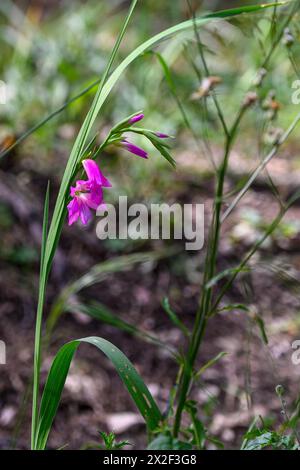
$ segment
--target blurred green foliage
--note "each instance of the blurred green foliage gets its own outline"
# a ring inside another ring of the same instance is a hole
[[[35,3],[23,10],[10,0],[0,4],[0,37],[1,43],[0,76],[8,85],[8,104],[0,107],[0,139],[10,133],[19,135],[98,78],[103,70],[124,14],[123,3],[117,0],[93,2],[73,2],[50,10]],[[170,91],[170,85],[156,56],[147,53],[132,65],[106,105],[98,124],[104,137],[109,125],[138,109],[143,109],[146,116],[144,125],[176,136],[174,153],[190,152],[197,156],[198,149],[189,130],[185,126],[178,102],[182,104],[194,132],[201,138],[206,135],[211,144],[221,144],[221,137],[211,100],[207,100],[207,109],[203,101],[190,99],[199,86],[199,78],[195,73],[195,65],[202,74],[202,67],[193,30],[162,43],[158,49],[167,65],[176,91],[176,100]],[[232,121],[271,44],[270,27],[272,12],[268,12],[263,16],[253,15],[211,24],[200,30],[210,74],[220,76],[222,82],[217,88],[218,97],[227,119]],[[159,200],[163,197],[177,198],[182,189],[182,181],[152,149],[148,164],[126,154],[117,159],[113,148],[107,158],[103,158],[103,166],[108,174],[117,174],[115,183],[131,198],[138,194],[146,200]],[[41,166],[46,165],[45,173],[63,171],[59,154],[68,155],[73,139],[93,96],[93,89],[69,107],[27,140],[19,149],[20,155],[28,155]],[[154,2],[147,0],[139,4],[119,54],[123,56],[152,34],[186,18],[195,13],[233,6],[239,2],[212,2],[190,1],[191,12],[186,1]],[[280,45],[272,60],[271,69],[258,93],[263,101],[273,89],[280,107],[277,119],[272,125],[285,128],[298,110],[291,102],[292,84],[297,77],[284,45]],[[258,148],[248,143],[266,127],[264,110],[254,109],[244,121],[239,145],[250,159]],[[299,24],[294,20],[291,29],[295,37],[299,38]],[[291,51],[295,58],[299,52],[299,40]],[[108,192],[108,198],[114,199],[115,192]]]

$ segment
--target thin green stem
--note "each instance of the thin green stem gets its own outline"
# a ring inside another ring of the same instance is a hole
[[[300,195],[300,191],[296,191],[288,200],[284,207],[281,207],[279,212],[277,216],[268,227],[265,231],[264,235],[254,244],[252,248],[245,257],[239,265],[234,271],[232,276],[223,287],[220,292],[216,300],[209,313],[208,312],[208,317],[212,315],[216,310],[220,302],[228,290],[232,285],[234,281],[238,275],[244,268],[257,250],[276,228],[289,208],[291,207],[293,203],[299,199]]]
[[[45,293],[46,289],[42,288],[40,291],[39,295],[37,311],[36,320],[35,334],[34,353],[34,361],[33,384],[32,414],[31,442],[31,448],[33,451],[36,447],[36,442],[35,440],[38,423],[38,416],[39,394],[40,377],[41,355],[41,343],[42,321],[43,309],[45,297]],[[41,285],[46,285],[46,279],[42,276],[40,281]]]
[[[42,239],[41,254],[40,271],[39,292],[37,312],[36,318],[35,333],[34,356],[33,381],[32,417],[31,438],[31,448],[35,449],[36,432],[38,423],[38,411],[39,391],[40,375],[41,353],[41,342],[42,320],[43,310],[47,279],[47,275],[44,268],[46,240],[48,224],[49,202],[49,183],[48,183],[45,200],[44,209],[43,224]]]
[[[232,202],[228,208],[224,213],[220,222],[224,222],[225,220],[234,209],[245,194],[253,183],[259,174],[266,166],[277,153],[281,145],[286,141],[297,125],[300,120],[300,114],[299,112],[293,121],[286,131],[281,137],[268,154],[261,162],[253,172],[249,178],[247,182]]]
[[[206,61],[200,36],[200,34],[197,27],[195,14],[193,12],[193,21],[194,31],[200,56],[202,62],[206,77],[208,77],[211,75]],[[229,131],[226,124],[224,115],[216,95],[215,91],[212,88],[211,92],[211,95],[220,121],[225,135],[227,139],[229,136]],[[190,4],[189,6],[191,13],[192,11]]]
[[[192,377],[193,371],[193,367],[205,331],[208,318],[207,315],[210,307],[212,294],[212,288],[208,289],[203,288],[197,312],[186,360],[182,375],[182,379],[179,386],[178,399],[178,404],[175,417],[173,432],[175,437],[179,434],[181,418]],[[215,203],[213,219],[209,239],[210,240],[205,262],[203,286],[204,287],[209,279],[211,279],[214,275],[216,264],[221,224],[221,213],[225,178],[227,170],[230,153],[237,130],[246,108],[242,106],[231,129],[226,139],[225,151],[222,163],[217,175],[217,184],[215,198]]]
[[[299,11],[300,1],[298,0],[294,3],[294,4],[289,14],[283,22],[279,31],[269,50],[269,51],[261,67],[266,69],[270,61],[270,60],[274,53],[281,40],[284,33],[285,28],[289,25],[295,14]],[[278,5],[275,7],[278,8]]]

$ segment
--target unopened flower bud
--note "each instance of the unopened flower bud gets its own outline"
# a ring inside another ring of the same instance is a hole
[[[148,156],[147,152],[143,149],[139,147],[131,142],[124,138],[118,143],[116,144],[121,147],[122,147],[128,151],[129,152],[133,154],[146,159]]]
[[[246,108],[250,107],[251,106],[257,102],[258,98],[258,96],[256,92],[248,92],[245,97],[243,101],[243,107]]]
[[[196,99],[200,99],[203,97],[208,96],[211,91],[219,84],[223,81],[222,80],[221,77],[217,76],[208,76],[210,77],[205,77],[202,81],[200,88],[194,93],[193,93],[191,97],[194,101]]]
[[[276,386],[275,389],[277,395],[281,397],[284,393],[284,389],[282,385],[280,385],[280,384]]]
[[[137,122],[138,122],[144,118],[144,114],[143,113],[139,113],[130,118],[128,122],[129,124],[133,124]]]

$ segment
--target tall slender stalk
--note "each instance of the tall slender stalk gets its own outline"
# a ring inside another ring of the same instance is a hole
[[[41,354],[41,337],[42,323],[43,309],[45,297],[45,289],[39,287],[39,293],[37,311],[35,330],[34,358],[33,381],[32,417],[31,438],[31,448],[35,449],[35,440],[38,417],[38,408],[39,390],[40,376]],[[44,268],[45,250],[46,245],[48,221],[49,203],[49,183],[48,183],[45,200],[44,207],[43,227],[41,252],[40,273],[40,277],[39,286],[46,286],[47,280],[47,275]]]
[[[35,335],[34,356],[33,387],[32,416],[31,439],[31,448],[36,450],[37,440],[38,410],[39,406],[39,394],[42,338],[42,322],[43,312],[48,276],[52,265],[53,259],[60,235],[65,215],[65,208],[61,211],[59,219],[55,227],[54,237],[49,239],[50,233],[54,226],[53,221],[55,221],[55,213],[47,237],[49,192],[49,185],[48,187],[46,197],[44,213],[43,234],[41,256],[41,263],[40,274],[38,303],[36,319]],[[111,54],[97,91],[93,104],[88,113],[81,131],[74,145],[72,152],[78,156],[78,160],[84,148],[89,128],[89,123],[93,121],[93,107],[99,97],[108,77],[120,45],[138,0],[132,0],[130,7]],[[70,179],[71,180],[76,169],[76,163],[74,170],[71,174]],[[60,193],[57,200],[56,208],[60,207],[58,204]],[[63,192],[63,184],[59,190]]]
[[[242,107],[231,129],[227,134],[224,155],[222,163],[217,175],[217,183],[215,197],[214,213],[211,226],[211,230],[205,263],[203,286],[214,276],[216,264],[220,234],[221,222],[221,213],[224,185],[231,148],[240,122],[245,111],[245,107]],[[207,320],[207,314],[210,308],[212,293],[212,288],[207,289],[203,289],[201,294],[199,306],[197,311],[190,343],[184,368],[183,368],[178,395],[179,398],[176,412],[173,431],[176,438],[180,429],[181,417],[191,381],[194,363],[206,328]]]

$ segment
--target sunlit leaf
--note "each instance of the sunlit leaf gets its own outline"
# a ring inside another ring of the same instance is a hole
[[[132,364],[122,352],[118,348],[108,341],[99,337],[88,337],[72,341],[66,344],[59,350],[54,359],[45,385],[41,401],[35,444],[35,449],[41,450],[45,448],[51,427],[56,414],[70,365],[75,353],[81,343],[88,343],[95,346],[108,357],[114,366],[140,412],[144,418],[149,430],[154,430],[158,425],[162,417],[160,411],[148,389]],[[99,401],[102,397],[99,393]]]

